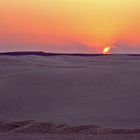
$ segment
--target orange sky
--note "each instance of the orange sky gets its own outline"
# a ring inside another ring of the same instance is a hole
[[[115,45],[114,52],[120,51],[122,50],[127,52],[128,50],[134,52],[138,50],[140,51],[140,0],[0,0],[0,47],[1,51],[16,50],[36,50],[68,52],[91,52],[89,53],[101,52],[103,48],[108,46]]]

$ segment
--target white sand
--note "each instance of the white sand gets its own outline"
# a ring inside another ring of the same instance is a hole
[[[65,123],[71,125],[85,125],[90,124],[97,125],[108,128],[108,127],[115,128],[140,128],[140,56],[114,55],[110,56],[99,56],[91,57],[69,56],[51,56],[47,57],[39,56],[0,56],[0,120],[26,120],[49,121],[56,123]]]

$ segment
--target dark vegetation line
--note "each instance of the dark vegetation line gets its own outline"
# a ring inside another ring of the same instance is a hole
[[[0,55],[7,55],[16,56],[29,55],[33,55],[48,56],[56,56],[61,55],[76,56],[101,56],[104,54],[91,54],[77,53],[47,53],[39,51],[39,52],[32,51],[30,52],[26,51],[28,52],[24,51],[26,52],[8,52],[0,53]]]
[[[20,51],[22,52],[18,51],[20,52],[16,51],[18,52],[6,52],[0,53],[0,56],[3,55],[17,56],[30,55],[46,56],[59,56],[63,55],[68,56],[81,56],[85,57],[98,56],[104,56],[104,54],[97,54],[83,53],[48,53],[41,51]],[[140,54],[105,54],[108,55],[121,55],[136,56],[140,56]]]

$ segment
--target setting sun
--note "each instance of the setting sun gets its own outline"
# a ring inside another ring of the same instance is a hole
[[[111,47],[106,47],[105,49],[104,47],[103,54],[110,54],[111,52]]]

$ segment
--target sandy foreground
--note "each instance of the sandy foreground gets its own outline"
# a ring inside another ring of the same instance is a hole
[[[83,57],[81,56],[69,56],[65,55],[57,56],[37,56],[33,55],[15,56],[2,55],[0,58],[0,134],[0,140],[69,140],[92,140],[90,139],[99,140],[140,140],[140,56],[126,55],[112,55]]]

